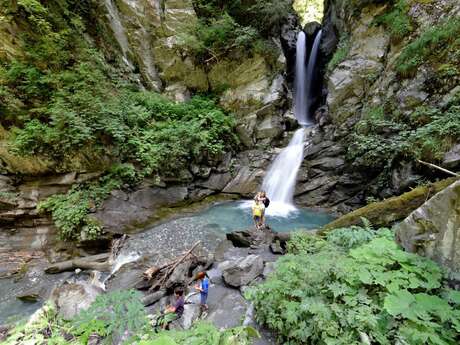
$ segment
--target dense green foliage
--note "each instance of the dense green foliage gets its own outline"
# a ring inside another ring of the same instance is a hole
[[[368,338],[371,343],[386,344],[454,344],[460,340],[460,293],[443,287],[443,272],[434,262],[414,254],[407,253],[399,249],[388,230],[375,231],[354,227],[350,229],[339,229],[323,238],[306,234],[294,236],[289,249],[295,254],[289,254],[278,261],[275,271],[266,282],[249,291],[248,297],[254,302],[258,319],[279,334],[284,344],[361,344],[360,339]]]
[[[154,332],[144,307],[140,301],[140,294],[135,290],[113,291],[107,294],[99,295],[90,307],[83,311],[70,321],[64,321],[58,316],[54,308],[48,306],[44,307],[39,318],[27,325],[20,325],[13,329],[10,335],[5,341],[5,345],[48,344],[60,345],[67,344],[87,344],[90,336],[97,335],[103,337],[102,344],[120,343],[125,344],[155,345],[248,345],[252,343],[251,339],[259,337],[257,331],[250,327],[238,327],[220,331],[210,324],[202,322],[195,323],[190,330]]]
[[[193,24],[181,37],[183,46],[196,57],[199,61],[208,63],[218,61],[221,57],[234,53],[234,57],[238,58],[238,54],[255,54],[270,55],[272,42],[268,39],[270,35],[276,35],[280,30],[281,25],[288,15],[293,12],[291,0],[272,0],[268,1],[256,0],[245,2],[238,0],[194,0],[193,3],[199,18],[198,22]]]
[[[422,106],[415,109],[410,116],[402,117],[398,111],[385,114],[382,107],[378,111],[379,117],[375,117],[375,110],[371,110],[355,127],[355,131],[350,138],[350,145],[348,151],[348,158],[354,161],[353,165],[369,168],[376,171],[391,167],[395,161],[402,158],[413,159],[417,158],[429,161],[437,161],[442,159],[445,154],[460,135],[460,104],[459,99],[453,98],[453,102],[442,109]]]
[[[382,24],[389,30],[391,37],[395,40],[401,40],[413,31],[414,26],[408,13],[410,6],[410,0],[399,0],[392,6],[390,11],[378,17],[375,21],[376,24]]]
[[[202,322],[204,323],[198,323],[188,331],[178,331],[164,332],[160,336],[155,336],[153,340],[140,341],[139,345],[203,345],[249,345],[253,343],[253,338],[259,337],[258,332],[254,329],[250,327],[238,327],[219,331],[216,327],[211,324]]]
[[[103,56],[84,39],[86,28],[81,16],[91,6],[86,2],[67,0],[44,1],[23,0],[12,3],[2,2],[0,8],[2,19],[21,29],[20,42],[23,53],[11,59],[1,56],[0,65],[0,125],[10,132],[10,151],[20,156],[39,157],[51,162],[55,170],[67,171],[74,168],[105,169],[113,163],[119,167],[129,167],[131,177],[138,181],[143,177],[153,175],[176,176],[180,170],[187,169],[192,163],[216,165],[224,152],[232,151],[237,142],[233,117],[225,113],[209,97],[197,96],[184,103],[172,102],[153,92],[143,91],[124,77],[123,71],[108,64]],[[112,189],[121,187],[123,179],[116,174],[109,172],[98,181],[74,186],[67,194],[52,196],[40,205],[40,209],[51,212],[53,219],[60,230],[61,237],[66,239],[95,238],[100,231],[99,225],[88,216],[89,212],[99,205]],[[224,30],[234,31],[235,26],[225,27],[228,17],[223,19]],[[241,32],[236,31],[235,40],[241,40]]]
[[[169,101],[154,93],[134,91],[128,82],[117,76],[101,55],[91,49],[81,37],[84,32],[84,26],[78,14],[72,11],[71,1],[61,1],[64,7],[58,11],[63,17],[55,16],[56,12],[35,0],[18,2],[18,11],[13,18],[23,18],[31,28],[27,32],[38,32],[37,37],[30,34],[25,38],[24,56],[3,64],[0,82],[0,99],[5,115],[0,121],[3,126],[13,130],[13,151],[22,155],[40,155],[59,162],[69,160],[79,152],[133,163],[147,175],[161,170],[171,173],[188,166],[189,162],[211,160],[234,144],[236,140],[232,132],[233,120],[219,109],[211,100],[200,97],[193,98],[190,102],[179,104]]]
[[[457,61],[460,59],[460,19],[456,17],[452,17],[435,26],[429,28],[413,41],[405,47],[396,62],[396,68],[399,73],[404,76],[413,74],[420,65],[431,59],[437,63],[448,60]],[[460,74],[458,67],[453,66],[457,75]]]

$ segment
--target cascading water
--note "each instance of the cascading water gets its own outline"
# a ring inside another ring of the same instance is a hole
[[[305,128],[300,128],[295,133],[289,144],[277,157],[269,169],[267,174],[263,182],[262,188],[267,194],[271,202],[266,211],[266,215],[281,216],[286,216],[296,209],[293,203],[293,196],[296,182],[297,174],[303,159]]]
[[[303,159],[304,143],[306,131],[305,126],[312,124],[310,117],[314,70],[317,58],[321,36],[321,31],[319,31],[315,38],[309,59],[307,69],[305,74],[306,50],[306,37],[304,32],[299,33],[297,42],[294,110],[298,123],[305,127],[296,131],[288,146],[279,154],[269,169],[262,185],[262,189],[266,191],[271,201],[270,207],[266,211],[266,215],[283,216],[288,216],[291,212],[297,210],[293,203],[293,196],[296,182],[297,174]]]
[[[128,58],[128,54],[130,50],[129,45],[128,39],[125,32],[119,15],[118,10],[112,0],[105,0],[105,6],[107,10],[108,14],[109,23],[114,35],[117,42],[121,48],[123,61],[126,65],[132,69],[134,67],[131,63]]]
[[[307,68],[306,81],[306,114],[307,119],[310,123],[313,97],[312,93],[312,89],[314,76],[314,71],[316,64],[322,34],[322,30],[319,30],[315,37],[314,41],[310,55]]]
[[[294,91],[295,93],[294,106],[294,110],[295,116],[298,121],[300,125],[307,125],[308,123],[306,97],[306,90],[307,86],[306,81],[305,65],[306,55],[306,35],[302,30],[298,35],[296,47],[296,58],[295,81]]]

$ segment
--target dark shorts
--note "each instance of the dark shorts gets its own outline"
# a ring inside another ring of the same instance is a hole
[[[254,216],[253,218],[255,222],[257,222],[261,221],[261,217],[259,216]]]
[[[200,304],[204,305],[205,304],[206,304],[208,296],[208,293],[201,293],[200,296]]]

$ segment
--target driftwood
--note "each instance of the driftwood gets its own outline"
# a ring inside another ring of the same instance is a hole
[[[79,258],[74,259],[57,263],[53,265],[49,266],[45,269],[45,273],[51,274],[55,274],[60,273],[66,271],[70,271],[78,268],[83,269],[90,269],[100,271],[110,271],[110,266],[107,260],[111,254],[107,253],[103,253],[101,254]]]
[[[143,274],[143,278],[149,282],[150,286],[149,292],[158,289],[164,289],[167,282],[178,266],[182,263],[187,259],[196,260],[198,261],[198,257],[194,254],[193,255],[193,251],[202,241],[198,241],[186,252],[181,256],[173,261],[165,264],[159,267],[157,266],[153,266],[147,269]],[[140,286],[145,284],[137,284]]]
[[[425,162],[420,160],[418,160],[416,161],[422,164],[430,167],[433,168],[437,169],[446,173],[457,177],[460,177],[460,174],[458,174],[449,170],[446,169],[438,166],[434,164]]]

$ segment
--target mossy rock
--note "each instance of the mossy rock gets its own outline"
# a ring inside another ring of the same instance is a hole
[[[388,226],[397,221],[404,219],[413,211],[419,207],[431,197],[456,181],[458,178],[453,177],[434,183],[416,188],[406,193],[378,202],[373,203],[347,214],[324,226],[321,232],[326,232],[338,228],[347,227],[353,225],[360,225],[362,222],[361,218],[366,218],[376,227],[383,227]]]

